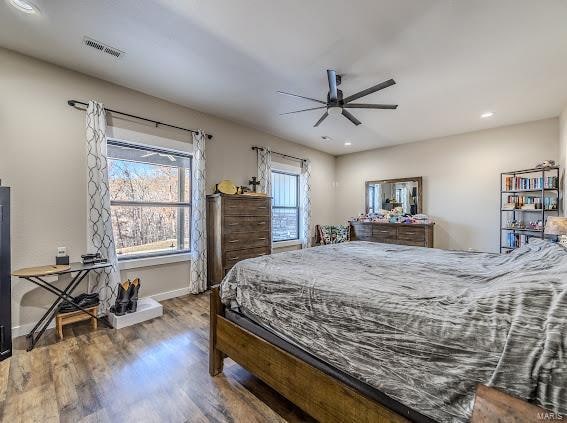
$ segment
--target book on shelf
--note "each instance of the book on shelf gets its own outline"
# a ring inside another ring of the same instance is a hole
[[[505,247],[513,249],[518,248],[522,246],[527,244],[529,241],[530,235],[522,234],[518,234],[511,232],[507,234]]]
[[[510,195],[506,197],[506,202],[502,208],[510,209],[509,204],[515,204],[515,209],[526,209],[531,210],[535,209],[556,210],[557,208],[557,197],[547,196],[544,197],[531,195]]]
[[[538,177],[530,178],[514,176],[506,176],[504,182],[505,190],[508,191],[531,190],[548,189],[557,189],[558,187],[559,178],[556,176]]]

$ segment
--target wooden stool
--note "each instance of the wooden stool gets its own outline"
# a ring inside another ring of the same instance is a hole
[[[63,338],[63,326],[85,320],[91,320],[91,325],[93,330],[97,330],[97,319],[92,317],[80,310],[64,313],[58,313],[56,316],[56,331],[59,339],[62,340]],[[98,311],[98,305],[96,306],[84,308],[88,311],[96,316]]]

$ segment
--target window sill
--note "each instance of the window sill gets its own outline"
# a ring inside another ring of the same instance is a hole
[[[181,253],[179,254],[174,254],[152,257],[137,258],[131,259],[126,259],[120,260],[118,264],[120,270],[126,270],[143,267],[148,267],[161,265],[180,262],[186,261],[190,261],[191,253]]]
[[[300,245],[302,244],[301,240],[298,239],[296,240],[280,241],[272,243],[272,248],[274,249],[288,247]]]

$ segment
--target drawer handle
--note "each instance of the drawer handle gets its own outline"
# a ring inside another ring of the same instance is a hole
[[[268,207],[264,206],[260,206],[260,207],[257,208],[259,209],[265,209]]]
[[[264,237],[260,238],[257,239],[259,240],[266,240],[266,238]]]
[[[238,238],[237,240],[230,240],[227,242],[231,243],[234,243],[239,242]]]
[[[236,226],[240,224],[241,223],[229,223],[229,226]]]
[[[406,232],[403,234],[408,235],[415,235],[418,233],[414,232]]]
[[[234,260],[239,259],[239,257],[230,257],[230,260]]]

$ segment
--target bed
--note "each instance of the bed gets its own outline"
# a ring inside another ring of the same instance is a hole
[[[217,374],[222,368],[222,359],[226,353],[237,361],[244,361],[257,354],[247,365],[270,385],[287,385],[287,396],[305,396],[319,408],[330,406],[316,403],[322,399],[308,397],[317,389],[331,389],[327,396],[343,398],[337,411],[359,407],[365,400],[378,404],[376,418],[390,420],[398,418],[416,421],[467,421],[473,413],[475,388],[480,384],[491,386],[557,413],[567,413],[566,319],[567,315],[567,252],[559,245],[538,240],[507,255],[461,252],[365,242],[351,242],[277,254],[239,262],[226,276],[221,284],[219,297],[213,291],[211,315],[211,374]],[[336,416],[323,414],[321,420],[333,420]],[[360,418],[354,410],[350,416],[354,420]],[[323,383],[316,378],[327,376]],[[337,387],[329,387],[336,380]]]

